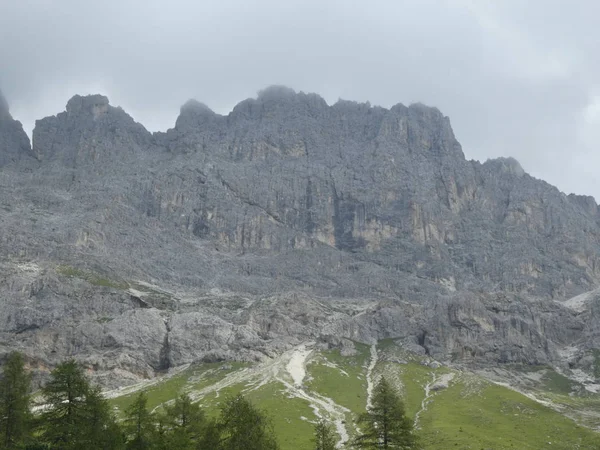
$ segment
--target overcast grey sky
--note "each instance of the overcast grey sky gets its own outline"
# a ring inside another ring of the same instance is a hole
[[[596,0],[320,0],[210,0],[0,0],[0,86],[11,105],[11,111],[30,133],[36,119],[61,112],[73,94],[103,93],[152,131],[172,128],[181,106],[188,98],[195,98],[226,115],[235,104],[271,84],[283,84],[302,91],[320,93],[330,104],[341,98],[388,106],[419,101],[440,108],[449,118],[468,158],[483,160],[499,156],[515,156],[529,173],[557,185],[562,191],[600,196],[599,162],[600,124],[600,3]]]

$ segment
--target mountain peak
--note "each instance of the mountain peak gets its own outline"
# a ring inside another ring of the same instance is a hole
[[[84,96],[75,95],[68,101],[65,112],[36,121],[36,125],[33,131],[33,150],[39,159],[59,161],[60,165],[72,168],[88,166],[101,167],[102,173],[111,173],[120,168],[124,167],[123,163],[139,155],[151,147],[151,135],[142,125],[138,123],[121,108],[111,106],[106,96],[97,94]],[[87,145],[81,146],[84,140],[88,140]]]
[[[217,114],[205,104],[194,99],[189,99],[180,109],[180,114],[176,121],[176,128],[180,130],[189,130],[197,128],[210,121],[221,116]]]
[[[262,100],[264,101],[280,99],[285,98],[291,98],[297,95],[296,91],[293,89],[283,85],[272,85],[263,89],[258,92],[258,100]]]
[[[255,102],[264,104],[267,103],[292,103],[296,102],[303,103],[315,108],[323,107],[327,107],[326,101],[319,95],[315,93],[306,93],[302,91],[297,92],[293,89],[283,85],[271,85],[262,90],[259,91]]]
[[[215,114],[213,110],[205,104],[194,99],[190,99],[182,106],[180,110],[181,114],[187,113],[200,114],[206,114],[213,115]]]
[[[84,96],[76,95],[69,100],[66,107],[66,110],[69,115],[75,115],[83,113],[92,114],[96,118],[107,113],[110,105],[107,97],[99,94],[91,95]]]
[[[484,166],[492,167],[500,172],[509,174],[521,177],[526,174],[520,163],[513,157],[499,157],[494,159],[488,159],[484,164]]]

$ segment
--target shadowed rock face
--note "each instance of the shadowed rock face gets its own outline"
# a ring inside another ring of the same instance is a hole
[[[4,117],[9,115],[9,106],[4,96],[0,90],[0,117]]]
[[[20,124],[0,108],[0,174],[0,251],[2,270],[0,281],[0,351],[18,347],[45,368],[70,355],[84,360],[109,384],[154,374],[171,366],[202,359],[260,359],[306,339],[352,339],[365,342],[395,337],[411,350],[428,353],[441,360],[481,365],[517,362],[582,367],[597,339],[595,295],[588,296],[580,312],[559,302],[595,288],[600,278],[598,206],[591,197],[568,196],[525,173],[517,161],[503,158],[482,163],[467,161],[446,117],[437,109],[418,104],[387,109],[342,100],[330,107],[320,96],[272,86],[236,106],[228,116],[220,116],[198,101],[186,102],[173,130],[152,134],[103,96],[72,97],[63,113],[37,121],[31,149]],[[21,155],[36,156],[35,166],[24,161]]]
[[[0,90],[0,168],[8,164],[17,162],[24,159],[32,158],[32,154],[29,139],[24,131],[20,122],[14,120],[10,113],[8,103]]]
[[[152,137],[150,133],[137,123],[121,109],[110,106],[107,98],[99,94],[85,97],[77,96],[68,101],[66,112],[37,121],[33,134],[33,151],[38,159],[48,165],[52,165],[59,171],[67,172],[74,169],[87,173],[91,171],[97,176],[113,173],[115,169],[120,172],[127,168],[122,166],[134,160],[142,158],[142,154],[151,147]]]

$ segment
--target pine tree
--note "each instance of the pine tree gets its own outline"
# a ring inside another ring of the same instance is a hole
[[[82,431],[82,442],[87,450],[116,450],[124,448],[124,440],[120,429],[110,409],[110,405],[102,395],[100,388],[96,387],[90,389],[86,396],[84,415],[84,421]]]
[[[142,391],[136,398],[134,402],[126,409],[125,414],[126,416],[124,421],[126,434],[128,438],[126,448],[132,450],[145,450],[157,448],[157,432],[153,417],[147,408],[147,395]]]
[[[227,400],[221,411],[220,421],[221,443],[219,448],[223,450],[277,450],[279,449],[271,423],[265,415],[242,396],[238,395],[237,397]]]
[[[40,419],[42,430],[42,439],[54,449],[66,450],[82,448],[82,444],[85,440],[83,433],[87,419],[86,399],[90,391],[90,385],[84,374],[82,369],[73,359],[57,366],[51,373],[51,379],[42,390],[46,405]]]
[[[194,450],[197,446],[201,439],[205,430],[206,420],[203,412],[199,404],[194,404],[188,395],[183,395],[176,399],[173,405],[166,406],[164,415],[161,419],[161,445],[165,448],[175,448],[183,450]]]
[[[315,436],[313,440],[315,444],[314,449],[317,450],[334,450],[336,445],[335,433],[332,426],[324,420],[320,420],[314,427],[314,432]]]
[[[363,431],[354,441],[355,446],[361,449],[411,449],[416,448],[416,439],[413,433],[413,424],[406,416],[403,402],[386,380],[382,378],[374,390],[371,410],[359,417],[359,422]]]
[[[217,420],[213,419],[206,423],[203,433],[199,441],[198,450],[222,450],[221,439],[221,429],[220,425]]]
[[[9,449],[18,448],[26,439],[29,432],[30,416],[30,399],[29,395],[30,385],[30,375],[25,371],[23,356],[17,352],[13,352],[9,355],[4,367],[4,371],[0,380],[0,448]]]
[[[73,359],[57,366],[51,374],[51,379],[42,390],[45,403],[44,410],[37,420],[40,431],[41,445],[45,444],[54,450],[86,449],[91,450],[119,450],[124,448],[123,436],[106,400],[98,387],[91,387],[82,369]]]

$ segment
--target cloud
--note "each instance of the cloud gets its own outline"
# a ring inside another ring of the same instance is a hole
[[[600,62],[596,56],[600,34],[595,24],[600,5],[592,0],[582,0],[569,5],[557,0],[443,0],[420,0],[355,2],[306,0],[262,1],[225,0],[217,2],[138,0],[106,0],[102,2],[24,0],[0,3],[0,85],[11,105],[11,111],[30,131],[36,119],[60,112],[71,95],[102,92],[153,131],[172,127],[182,103],[193,97],[226,114],[235,104],[271,84],[284,84],[300,90],[320,93],[330,103],[340,98],[366,101],[388,107],[396,103],[421,102],[439,107],[451,120],[467,157],[483,160],[500,156],[515,156],[529,172],[552,183],[565,191],[600,196],[600,186],[593,171],[600,159],[595,150],[598,140]]]

